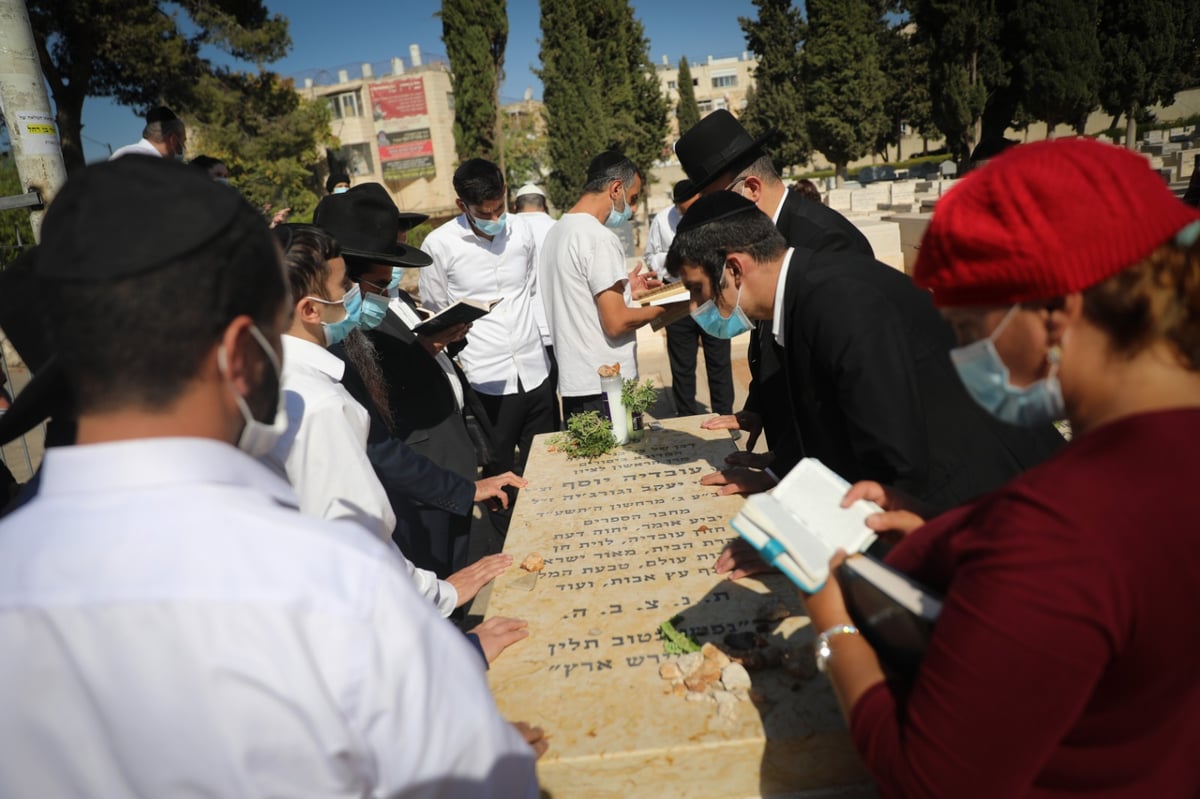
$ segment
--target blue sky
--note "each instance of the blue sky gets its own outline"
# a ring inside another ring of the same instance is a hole
[[[289,18],[293,46],[288,56],[269,67],[282,75],[293,75],[310,70],[351,65],[351,69],[363,62],[381,62],[400,55],[408,64],[409,44],[418,44],[423,53],[444,54],[440,20],[434,16],[441,4],[435,0],[366,1],[331,3],[326,0],[266,0],[268,8]],[[707,56],[724,57],[739,55],[745,48],[745,40],[737,21],[739,16],[755,16],[752,0],[653,0],[634,4],[636,16],[642,21],[649,39],[651,60],[659,64],[664,54],[675,64],[684,54],[693,62],[706,60]],[[506,56],[506,78],[500,93],[505,100],[519,100],[528,86],[539,99],[542,87],[532,71],[538,64],[539,14],[537,0],[508,0],[510,30]],[[85,155],[89,161],[107,158],[108,150],[138,140],[143,123],[130,111],[102,98],[88,98],[83,109]],[[208,54],[217,61],[220,54]]]

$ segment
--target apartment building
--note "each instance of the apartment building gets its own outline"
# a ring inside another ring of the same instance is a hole
[[[408,62],[398,56],[386,62],[312,70],[295,77],[298,92],[308,99],[324,99],[332,113],[331,131],[341,142],[340,154],[354,184],[377,181],[387,187],[401,210],[419,211],[438,218],[457,214],[452,178],[457,162],[453,135],[454,103],[449,65],[445,57],[424,55],[416,44],[410,46]]]

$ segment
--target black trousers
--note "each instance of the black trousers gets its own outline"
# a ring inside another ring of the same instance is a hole
[[[535,388],[528,390],[518,381],[518,391],[512,394],[492,395],[476,392],[491,422],[496,451],[495,460],[484,469],[487,474],[499,474],[510,470],[521,474],[527,461],[532,439],[537,434],[553,432],[557,429],[555,422],[557,403],[555,384],[549,377]]]
[[[559,430],[562,426],[562,418],[559,401],[557,396],[558,374],[558,365],[553,346],[545,346],[544,349],[550,364],[550,373],[549,377],[552,388],[555,394],[553,403],[554,419],[554,430]]]
[[[572,415],[589,411],[598,411],[603,417],[608,418],[603,394],[593,394],[595,395],[572,396],[562,396],[562,417],[564,421],[564,430],[566,420],[569,420]]]
[[[729,340],[718,338],[704,332],[691,317],[687,316],[667,326],[667,347],[672,379],[672,394],[678,414],[682,416],[696,415],[704,412],[703,407],[696,402],[696,377],[698,344],[703,345],[712,412],[719,414],[731,414],[734,394]]]

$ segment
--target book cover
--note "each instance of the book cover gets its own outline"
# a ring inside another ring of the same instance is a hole
[[[851,555],[838,567],[835,576],[842,591],[847,609],[856,627],[873,648],[882,663],[891,670],[910,681],[915,678],[934,626],[942,608],[941,598],[907,575],[868,554]]]
[[[866,516],[882,510],[874,503],[859,499],[848,508],[840,508],[840,502],[851,485],[815,458],[805,458],[790,471],[777,486],[767,493],[750,496],[730,523],[740,536],[756,548],[766,561],[780,569],[802,589],[810,593],[819,590],[829,576],[828,562],[838,547],[853,553],[864,550],[877,540],[875,534],[865,523]]]
[[[471,323],[490,312],[504,299],[500,298],[487,302],[472,300],[459,300],[413,328],[413,332],[419,335],[434,335],[456,325]]]

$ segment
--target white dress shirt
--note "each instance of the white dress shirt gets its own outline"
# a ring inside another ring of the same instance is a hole
[[[457,357],[472,387],[480,393],[491,395],[516,394],[519,382],[528,391],[542,384],[549,375],[549,363],[538,331],[534,307],[537,300],[537,246],[533,230],[519,215],[507,214],[505,228],[491,240],[478,236],[468,223],[464,213],[431,231],[420,246],[434,260],[431,265],[418,271],[421,300],[424,307],[436,312],[462,300],[488,301],[504,298],[493,310],[473,323],[466,344]]]
[[[520,217],[527,222],[533,232],[536,246],[540,252],[546,235],[556,220],[547,213],[540,211],[520,212]],[[534,305],[534,312],[540,335],[544,346],[553,346],[553,342],[545,312],[544,295],[539,289]]]
[[[143,138],[139,141],[132,144],[123,146],[114,151],[108,160],[115,160],[126,155],[136,154],[157,157],[162,157],[162,155],[149,140]]]
[[[657,273],[660,278],[668,282],[674,282],[678,278],[673,278],[665,273],[665,266],[666,256],[675,236],[677,226],[682,216],[676,205],[672,205],[656,214],[650,225],[647,241],[644,249],[643,258],[647,267]]]
[[[788,248],[782,261],[775,294],[774,312],[772,322],[772,334],[777,344],[781,347],[785,346],[785,324],[786,320],[785,303],[786,285],[790,264],[795,248]]]
[[[336,796],[407,797],[537,797],[533,753],[495,709],[478,656],[462,636],[414,591],[393,551],[347,522],[330,522],[300,514],[290,487],[262,465],[225,443],[199,438],[160,438],[50,449],[46,454],[38,497],[0,522],[0,797]]]
[[[285,334],[282,338],[283,352],[282,386],[289,427],[264,462],[292,484],[304,513],[326,519],[347,519],[370,531],[380,540],[393,546],[391,537],[397,521],[388,496],[365,452],[370,423],[368,412],[340,384],[346,364],[320,345]],[[443,615],[449,615],[455,608],[459,596],[453,586],[403,558],[418,590],[430,599]]]

